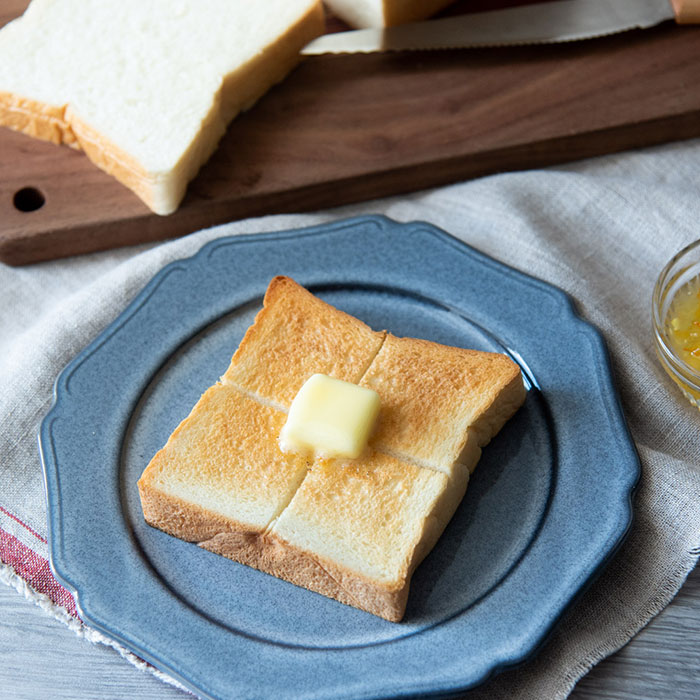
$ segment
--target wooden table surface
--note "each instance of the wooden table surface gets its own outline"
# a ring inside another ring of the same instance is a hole
[[[81,638],[10,588],[0,584],[0,696],[11,700],[82,700],[123,700],[135,698],[142,700],[174,700],[191,696],[162,682],[149,673],[138,670],[107,646],[92,644]],[[700,697],[700,567],[690,575],[675,600],[627,645],[616,654],[602,662],[581,680],[570,697],[574,700],[597,700],[614,698],[621,700],[686,700]]]

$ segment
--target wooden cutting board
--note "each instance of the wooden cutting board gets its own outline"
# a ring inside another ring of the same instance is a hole
[[[310,57],[282,84],[274,88],[251,110],[234,121],[215,154],[191,184],[181,208],[169,217],[154,216],[131,192],[93,166],[80,152],[44,143],[0,127],[0,260],[14,265],[178,236],[212,225],[254,215],[317,209],[411,191],[492,173],[537,167],[700,135],[700,28],[666,24],[653,29],[563,45],[438,52]],[[23,12],[26,0],[5,0],[0,7],[0,24]]]

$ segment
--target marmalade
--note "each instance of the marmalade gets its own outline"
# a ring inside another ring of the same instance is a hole
[[[668,335],[679,358],[696,371],[700,372],[700,277],[696,277],[681,287],[675,295],[667,314],[667,323]]]

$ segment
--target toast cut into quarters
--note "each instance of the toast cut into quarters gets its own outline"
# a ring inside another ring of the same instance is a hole
[[[437,541],[461,501],[481,450],[523,403],[526,394],[519,367],[505,355],[456,348],[375,331],[361,321],[329,305],[287,277],[275,277],[269,284],[262,307],[218,383],[208,389],[147,466],[138,483],[145,520],[152,526],[211,551],[391,621],[403,619],[412,574]],[[379,394],[381,402],[378,420],[366,451],[356,460],[324,459],[281,452],[278,440],[293,398],[308,378],[317,372],[371,388]]]
[[[176,210],[190,181],[213,152],[231,120],[287,75],[300,59],[300,49],[325,30],[321,0],[131,0],[33,0],[23,15],[0,29],[0,124],[37,138],[82,149],[94,163],[136,193],[155,213],[165,215]]]

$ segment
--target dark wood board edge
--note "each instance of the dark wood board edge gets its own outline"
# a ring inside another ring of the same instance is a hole
[[[512,148],[439,161],[414,164],[408,167],[378,172],[347,179],[302,187],[281,192],[228,201],[204,202],[183,211],[176,217],[158,217],[146,212],[141,218],[90,223],[78,228],[57,229],[43,233],[0,233],[0,260],[15,267],[53,259],[179,237],[207,227],[255,216],[310,211],[328,207],[330,199],[338,206],[403,194],[483,176],[570,163],[587,158],[687,139],[700,135],[700,109],[668,118],[626,125],[622,127],[561,138],[549,139]]]

